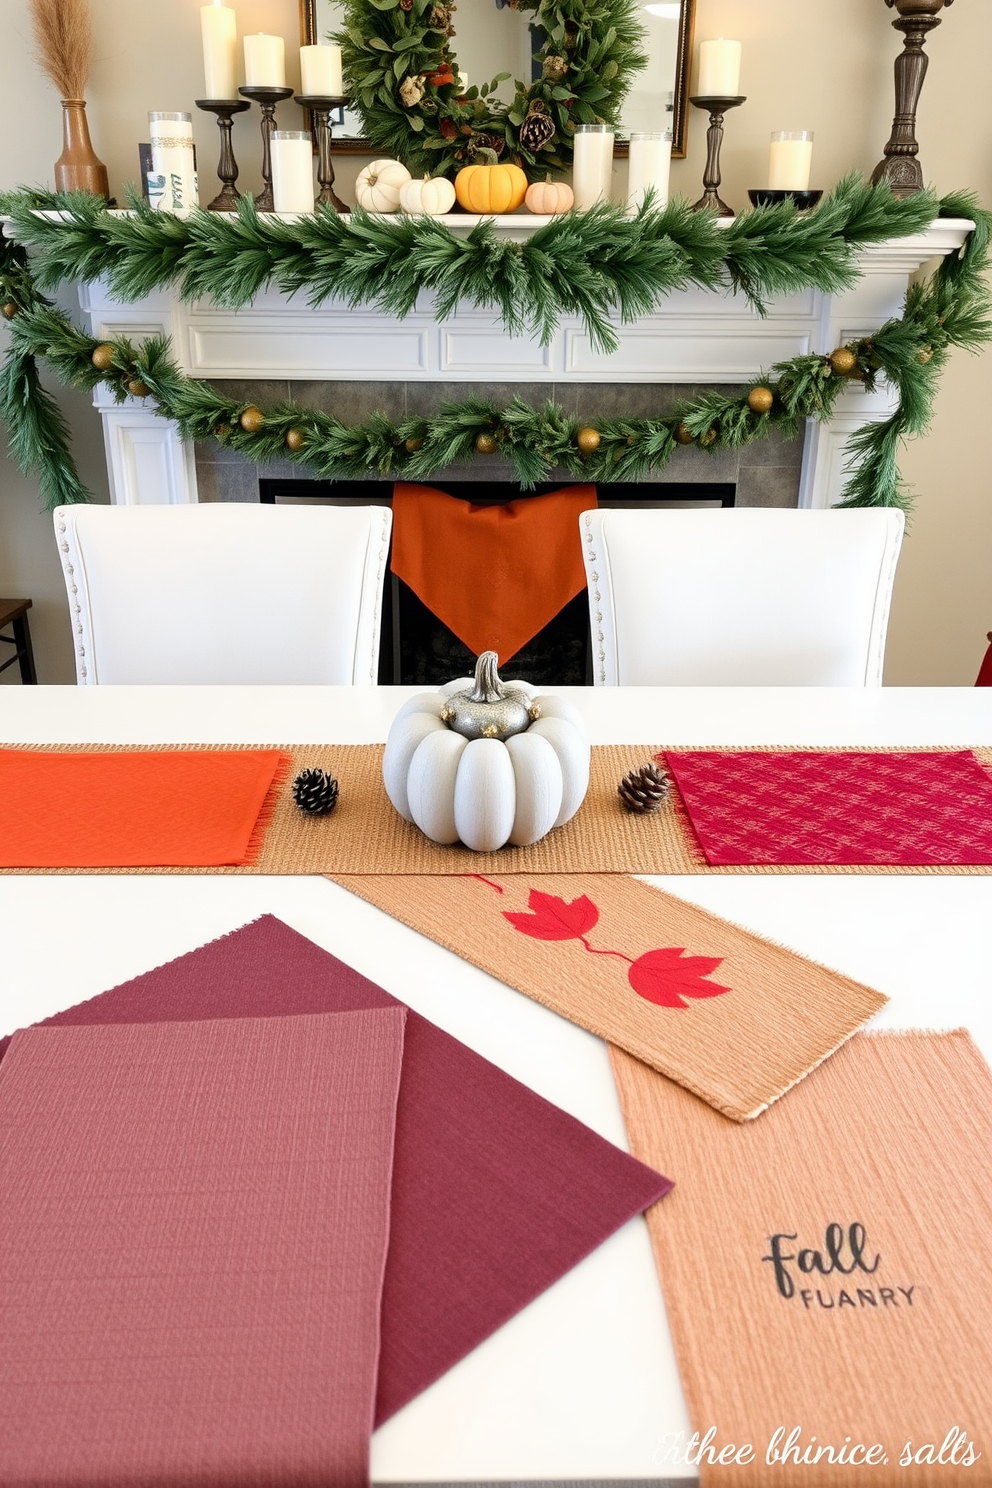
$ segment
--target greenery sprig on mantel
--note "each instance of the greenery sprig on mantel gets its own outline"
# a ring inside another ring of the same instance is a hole
[[[18,234],[34,242],[37,258],[6,239],[0,240],[0,303],[11,324],[11,344],[0,380],[0,411],[21,468],[37,471],[47,506],[88,499],[68,452],[61,411],[38,381],[36,359],[44,359],[64,383],[85,389],[105,381],[117,400],[144,395],[191,440],[212,437],[261,463],[285,455],[317,476],[332,478],[377,475],[423,480],[462,460],[500,455],[511,464],[523,489],[560,470],[587,480],[635,480],[663,467],[683,443],[711,450],[740,447],[779,429],[794,436],[807,418],[826,420],[850,378],[871,386],[883,375],[899,392],[899,404],[889,420],[866,424],[849,442],[851,461],[844,505],[908,505],[895,465],[899,441],[927,426],[940,370],[951,347],[975,348],[992,337],[987,269],[991,216],[960,194],[939,203],[943,215],[969,217],[977,224],[961,254],[944,258],[929,281],[910,288],[903,317],[845,348],[783,362],[732,394],[705,393],[669,415],[642,419],[604,418],[583,427],[553,402],[534,409],[518,398],[504,409],[472,397],[443,406],[436,416],[392,422],[379,414],[356,426],[290,402],[264,409],[228,398],[210,383],[186,377],[172,361],[167,340],[96,342],[47,301],[32,273],[48,288],[66,278],[87,279],[110,270],[107,220],[138,236],[138,246],[117,236],[115,286],[128,299],[160,284],[199,285],[188,230],[211,214],[161,222],[159,213],[116,218],[70,198],[69,220],[38,219],[21,198],[14,213]],[[839,286],[853,273],[850,244],[879,229],[890,208],[914,207],[899,218],[906,232],[919,228],[920,197],[896,203],[887,190],[843,183],[839,191],[850,236],[820,233],[820,258],[807,278],[774,236],[783,232],[782,208],[758,210],[777,221],[762,231],[742,232],[722,266],[752,293],[806,287],[818,277]],[[666,211],[627,220],[602,212],[559,219],[583,248],[607,231],[620,243],[625,229],[635,258],[644,228],[671,215]],[[717,230],[710,214],[697,213],[703,257],[692,262],[683,242],[681,272],[701,284],[717,269],[716,247],[736,229]],[[262,245],[251,248],[241,235],[270,225],[247,210],[229,227],[244,271],[252,260],[257,288],[277,275]],[[378,243],[381,230],[407,240],[404,228],[357,216],[356,227]],[[819,213],[791,220],[810,254],[816,238],[805,229]],[[297,242],[292,274],[302,276]],[[276,227],[306,229],[315,219]],[[884,236],[896,236],[891,213]],[[527,248],[491,241],[496,248]]]

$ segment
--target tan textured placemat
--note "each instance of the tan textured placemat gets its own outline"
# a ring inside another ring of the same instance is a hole
[[[786,873],[835,873],[988,874],[988,867],[856,868],[831,866],[710,868],[694,840],[675,791],[659,812],[646,816],[631,815],[620,805],[616,787],[623,774],[661,752],[658,745],[593,746],[589,792],[576,817],[530,848],[507,847],[498,853],[476,854],[463,847],[433,844],[395,812],[385,793],[381,775],[382,745],[328,745],[276,745],[293,755],[289,782],[277,801],[261,852],[254,865],[208,869],[46,870],[4,870],[0,871],[174,873],[205,872],[271,875],[294,874],[419,874],[599,872],[633,874]],[[340,781],[339,805],[327,817],[305,818],[292,803],[291,780],[300,770],[314,765],[330,770]],[[143,746],[86,744],[75,747],[89,751],[139,748]],[[992,766],[992,749],[975,749],[976,757]],[[147,747],[230,748],[238,745],[201,745]]]
[[[674,1191],[647,1218],[692,1427],[702,1435],[715,1428],[713,1447],[752,1445],[753,1461],[701,1468],[702,1481],[744,1488],[810,1488],[841,1483],[932,1488],[992,1484],[992,1249],[992,1074],[966,1032],[858,1034],[757,1122],[733,1126],[683,1089],[619,1050],[610,1050],[633,1153],[675,1177]],[[765,1462],[770,1443],[781,1453],[795,1430],[794,1449],[882,1446],[872,1465],[835,1462]],[[968,1441],[982,1457],[965,1467]],[[903,1465],[907,1441],[918,1460]],[[957,1466],[948,1460],[960,1431]]]
[[[836,1049],[888,1001],[882,994],[628,875],[560,875],[443,876],[379,875],[334,878],[344,887],[540,1003],[625,1050],[686,1087],[735,1122],[754,1118]]]

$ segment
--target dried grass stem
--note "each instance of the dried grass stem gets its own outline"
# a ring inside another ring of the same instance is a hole
[[[39,64],[52,80],[63,99],[83,99],[92,66],[92,31],[88,0],[29,0]]]

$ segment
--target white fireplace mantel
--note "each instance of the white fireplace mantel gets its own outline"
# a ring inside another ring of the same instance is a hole
[[[114,300],[102,282],[80,286],[80,303],[95,337],[169,335],[177,361],[189,376],[213,379],[490,382],[715,383],[748,382],[775,363],[807,352],[826,353],[842,343],[870,334],[901,311],[909,279],[928,260],[960,250],[974,224],[964,219],[938,219],[923,233],[863,249],[858,260],[862,276],[850,290],[832,296],[815,291],[772,299],[763,319],[741,297],[690,289],[668,295],[653,313],[629,325],[615,324],[620,346],[611,354],[597,353],[579,319],[565,319],[547,347],[530,337],[509,337],[490,312],[465,308],[438,324],[427,296],[405,320],[335,301],[311,310],[303,300],[265,291],[241,311],[223,310],[207,300],[185,305],[175,294],[160,291],[125,305]],[[132,399],[120,406],[101,385],[93,401],[103,420],[112,498],[118,504],[196,502],[197,496],[193,450],[181,441],[174,425],[157,417],[148,403]],[[852,383],[827,424],[809,423],[799,505],[820,508],[833,504],[842,488],[845,440],[864,422],[887,418],[895,406],[895,391],[882,382],[873,394]],[[506,219],[506,235],[519,236],[522,219]]]

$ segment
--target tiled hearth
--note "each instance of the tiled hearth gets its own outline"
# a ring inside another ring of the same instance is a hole
[[[334,415],[345,422],[359,422],[378,410],[393,420],[434,413],[443,401],[464,398],[469,392],[503,406],[516,395],[535,406],[551,399],[589,423],[603,416],[652,417],[672,411],[679,401],[701,390],[697,384],[500,383],[394,382],[352,382],[220,381],[216,385],[231,397],[267,404],[289,399]],[[802,438],[788,441],[777,434],[738,451],[709,452],[692,447],[678,449],[665,469],[647,478],[666,484],[730,483],[736,486],[736,506],[796,507],[798,501],[803,448]],[[196,475],[199,501],[257,501],[259,478],[307,479],[308,472],[288,459],[260,466],[211,440],[196,447]],[[432,483],[444,487],[446,481],[513,481],[511,466],[493,457],[455,465],[434,477]],[[578,478],[563,471],[550,473],[548,480],[574,481]]]

